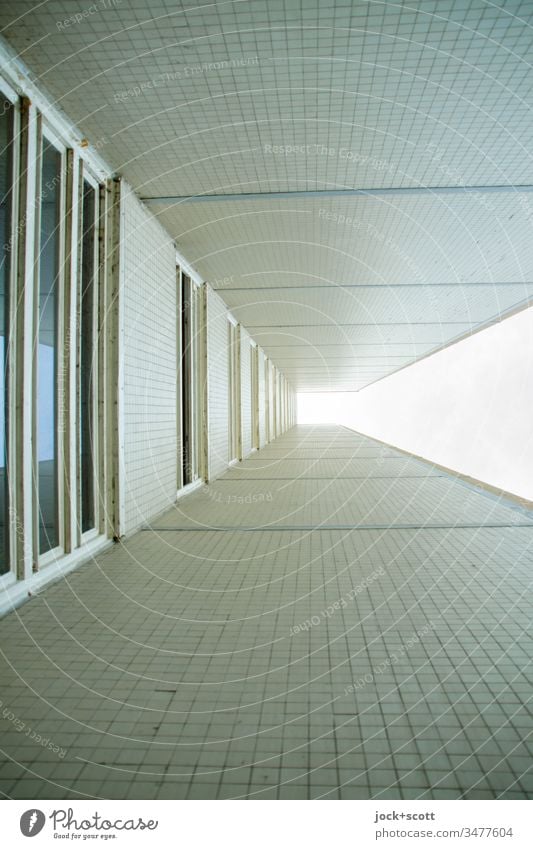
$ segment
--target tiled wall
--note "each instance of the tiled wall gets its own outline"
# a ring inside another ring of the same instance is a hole
[[[208,476],[210,480],[223,473],[227,468],[229,459],[228,442],[229,438],[228,431],[228,352],[227,307],[220,297],[208,286],[207,291],[207,370],[208,392]]]
[[[177,297],[175,248],[170,238],[128,188],[124,187],[122,206],[123,245],[122,251],[123,343],[123,529],[128,533],[172,505],[178,488],[179,436],[178,424],[176,323]],[[226,471],[229,459],[228,444],[228,386],[227,307],[218,294],[207,285],[208,476],[210,480]],[[242,454],[245,458],[252,449],[252,443],[250,334],[241,326],[241,407]],[[274,385],[277,393],[276,404],[277,434],[285,429],[282,417],[282,381],[270,362],[270,438],[274,439]],[[266,423],[265,416],[264,354],[260,350],[259,387],[260,443],[265,444]]]
[[[171,239],[125,185],[122,200],[122,241],[123,353],[124,396],[123,433],[124,531],[130,531],[174,503],[177,488],[176,317],[176,274],[175,249]]]

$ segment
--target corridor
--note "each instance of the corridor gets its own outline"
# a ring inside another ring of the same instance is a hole
[[[297,426],[215,480],[180,501],[163,515],[47,589],[0,621],[3,690],[0,713],[4,744],[0,774],[1,793],[14,798],[253,799],[519,799],[533,791],[530,699],[532,643],[523,636],[531,621],[526,596],[531,577],[532,514],[409,456],[340,426]]]

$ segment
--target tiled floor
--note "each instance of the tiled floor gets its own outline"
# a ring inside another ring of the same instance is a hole
[[[533,516],[419,462],[341,427],[297,427],[206,488],[187,498],[149,527],[58,583],[0,622],[2,756],[0,790],[14,798],[379,798],[524,798],[532,796],[532,658],[530,581],[532,572]]]

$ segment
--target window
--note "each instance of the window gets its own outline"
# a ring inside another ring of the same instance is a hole
[[[271,432],[270,425],[270,400],[269,361],[265,356],[264,363],[264,383],[265,405],[265,442],[267,443],[271,440],[270,433]]]
[[[194,480],[202,477],[203,471],[203,393],[204,386],[203,380],[204,346],[205,342],[202,316],[203,298],[203,291],[201,287],[193,282],[192,287],[192,321],[193,383],[192,387],[193,393],[194,450]]]
[[[199,479],[201,472],[202,444],[203,444],[201,406],[202,406],[201,383],[202,347],[203,342],[201,317],[202,291],[189,276],[177,270],[179,290],[179,363],[180,389],[179,393],[181,436],[181,454],[179,471],[182,486],[188,485]]]
[[[114,369],[115,339],[99,336],[98,327],[108,305],[99,295],[100,277],[105,282],[104,297],[112,299],[116,273],[109,261],[100,268],[100,245],[115,242],[114,208],[107,206],[107,192],[101,208],[101,188],[84,157],[66,147],[52,119],[41,113],[37,104],[17,95],[3,79],[0,83],[0,567],[0,586],[8,586],[14,580],[29,580],[34,572],[92,540],[103,530],[104,511],[99,509],[99,496],[107,491],[99,482],[115,473],[103,456],[104,439],[114,415],[111,398],[114,377],[98,379],[105,361]]]
[[[62,153],[43,136],[41,152],[41,184],[39,201],[40,229],[38,264],[39,269],[37,299],[36,405],[37,485],[39,554],[45,553],[59,545],[59,506],[58,489],[59,469],[58,446],[58,362],[60,271],[62,163]]]
[[[277,428],[277,373],[273,366],[271,369],[271,400],[272,404],[271,409],[271,439],[275,439],[278,435]]]
[[[240,359],[239,340],[240,328],[232,320],[228,320],[228,373],[229,377],[228,394],[228,412],[229,462],[240,459]]]
[[[259,389],[258,384],[259,376],[258,372],[259,364],[258,350],[257,346],[252,344],[250,347],[250,362],[251,384],[251,436],[252,443],[251,448],[259,449]]]
[[[78,305],[79,313],[79,465],[80,518],[81,533],[94,529],[96,524],[96,512],[97,450],[96,387],[98,371],[97,306],[98,245],[97,232],[98,210],[98,189],[88,180],[83,178],[81,203],[79,297]]]
[[[15,106],[3,96],[0,117],[0,242],[1,246],[0,265],[0,386],[0,565],[0,574],[5,574],[10,569],[9,544],[9,498],[8,475],[8,415],[9,411],[8,350],[10,331],[10,285],[12,269],[13,225],[13,147]]]
[[[191,279],[182,273],[181,282],[181,415],[182,437],[182,482],[185,486],[193,481],[193,470],[191,461],[192,445],[192,432],[193,428],[192,417],[192,353],[191,344],[192,332]]]

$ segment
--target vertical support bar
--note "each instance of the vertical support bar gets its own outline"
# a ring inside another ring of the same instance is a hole
[[[201,407],[202,413],[201,417],[202,421],[202,447],[201,452],[202,462],[200,470],[200,475],[207,484],[209,480],[209,410],[208,406],[209,388],[208,353],[208,287],[205,282],[201,288],[202,295],[201,300],[201,361],[202,365],[200,375]]]
[[[109,413],[107,401],[108,368],[109,354],[107,339],[107,307],[108,303],[107,254],[107,230],[109,195],[107,184],[101,184],[99,188],[98,254],[98,318],[97,322],[98,352],[98,387],[97,391],[98,429],[98,440],[100,448],[98,459],[98,501],[99,533],[109,535],[107,511],[107,494],[110,484],[110,471],[108,465],[107,440]]]
[[[275,439],[278,435],[278,399],[277,395],[278,389],[277,372],[275,368],[276,367],[272,367],[272,379],[273,389],[272,393],[273,403],[273,433],[272,438]]]
[[[269,444],[270,438],[270,400],[269,395],[270,389],[269,360],[265,355],[264,360],[264,384],[265,406],[265,445]]]
[[[33,397],[34,278],[36,242],[37,154],[37,115],[28,98],[24,97],[20,101],[20,146],[19,151],[17,239],[13,246],[17,256],[16,294],[13,300],[14,310],[15,355],[14,362],[14,393],[15,421],[13,447],[15,466],[15,484],[13,488],[13,513],[11,525],[14,541],[13,553],[16,577],[20,580],[29,579],[36,565],[37,554],[33,550],[34,505],[33,500],[33,423],[32,419]]]
[[[106,435],[104,442],[106,446],[108,475],[106,490],[107,535],[118,540],[123,534],[124,519],[123,486],[123,458],[124,454],[123,433],[123,397],[124,391],[123,368],[123,295],[121,291],[121,255],[120,246],[121,208],[121,185],[119,179],[108,180],[106,187],[106,253],[105,257],[106,275],[106,305],[104,329],[107,349],[106,364],[106,404],[107,408]]]
[[[241,338],[241,325],[237,324],[234,329],[235,349],[235,406],[237,443],[236,448],[236,456],[239,461],[243,460],[242,447],[243,442],[242,435],[243,418],[242,413],[242,398],[241,385],[242,381],[241,360],[241,351],[242,347]]]
[[[251,357],[251,393],[252,423],[252,449],[258,450],[260,446],[260,435],[259,418],[260,414],[259,401],[259,350],[257,345],[250,345]]]
[[[30,336],[32,344],[31,357],[31,399],[29,404],[31,424],[31,455],[32,473],[31,477],[32,511],[32,544],[33,558],[32,571],[37,573],[40,549],[39,540],[39,506],[37,489],[39,480],[38,455],[39,446],[38,442],[37,401],[37,383],[38,377],[36,365],[36,356],[38,351],[39,315],[38,309],[40,278],[39,264],[40,260],[40,239],[41,217],[40,201],[41,193],[42,146],[42,119],[40,114],[36,112],[35,125],[35,161],[29,163],[29,167],[35,167],[35,193],[32,199],[35,205],[32,237],[33,241],[33,262],[30,279],[27,279],[27,285],[31,295],[31,318],[26,326],[31,328]]]
[[[177,470],[177,490],[181,489],[184,485],[183,476],[183,454],[184,450],[183,443],[182,409],[182,367],[183,351],[182,328],[182,295],[181,268],[177,264],[176,269],[176,383],[176,419],[177,441],[178,450],[176,460]]]
[[[211,473],[209,453],[210,452],[209,409],[209,335],[208,329],[210,289],[206,282],[202,287],[204,292],[203,299],[203,332],[204,336],[203,346],[204,373],[203,376],[203,389],[202,393],[203,403],[203,412],[202,416],[204,433],[203,443],[204,469],[204,481],[209,484]]]
[[[62,323],[64,328],[63,343],[60,349],[59,386],[59,413],[61,425],[59,444],[59,465],[63,479],[63,491],[64,495],[62,508],[64,525],[63,540],[65,553],[71,552],[79,543],[77,521],[77,512],[79,500],[78,485],[78,477],[75,460],[77,456],[76,445],[77,430],[76,399],[78,345],[77,320],[77,299],[75,289],[78,278],[78,251],[74,240],[80,226],[74,226],[74,217],[79,214],[79,205],[77,196],[79,189],[79,181],[75,169],[74,151],[67,148],[66,155],[64,246],[64,286]]]

